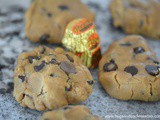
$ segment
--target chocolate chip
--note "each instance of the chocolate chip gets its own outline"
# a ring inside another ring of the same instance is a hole
[[[54,64],[58,64],[58,63],[55,58],[51,58],[53,59],[48,63]]]
[[[22,82],[26,81],[25,80],[25,76],[19,75],[18,78],[21,79]]]
[[[103,67],[103,69],[105,72],[109,72],[114,71],[117,69],[118,69],[118,67],[114,60],[110,60],[110,62],[105,64]]]
[[[61,62],[60,67],[64,72],[68,74],[72,73],[76,74],[77,71],[76,70],[75,66],[73,64],[66,61],[62,61],[64,62]]]
[[[34,59],[39,60],[42,58],[39,56],[38,56]]]
[[[33,98],[33,97],[27,94],[25,94],[25,97]]]
[[[71,91],[72,87],[70,84],[69,86],[65,87],[65,91]]]
[[[70,62],[74,62],[73,58],[67,54],[66,55],[67,57]]]
[[[33,63],[34,57],[33,56],[29,56],[28,59],[30,63]]]
[[[39,60],[40,60],[41,57],[37,56],[38,57],[33,56],[29,56],[28,59],[30,63],[34,63],[33,62],[34,59]]]
[[[145,52],[145,50],[141,47],[137,47],[135,48],[134,49],[134,53],[137,54]]]
[[[44,68],[45,66],[45,61],[42,61],[42,63],[40,65],[34,66],[34,70],[37,72],[38,72]]]
[[[64,10],[68,10],[68,7],[64,5],[60,5],[59,8],[59,9]]]
[[[148,64],[145,68],[145,69],[147,72],[149,74],[153,76],[157,76],[159,73],[160,72],[157,66],[149,65]]]
[[[54,74],[50,74],[51,77],[54,77],[56,75]]]
[[[125,43],[122,43],[119,45],[124,46],[132,46],[133,44],[129,42]]]
[[[62,108],[64,109],[62,110],[67,110],[72,108],[69,106],[67,106]]]
[[[129,73],[133,76],[137,74],[138,73],[138,69],[134,66],[128,66],[123,70],[128,73]]]
[[[52,17],[52,13],[48,12],[50,13],[47,13],[48,18],[49,17]]]
[[[147,58],[147,60],[150,60],[154,62],[152,63],[159,64],[160,64],[159,62],[151,58]]]
[[[40,38],[40,42],[42,43],[46,43],[47,41],[50,37],[50,35],[46,34],[42,35]]]
[[[93,79],[92,81],[87,81],[87,82],[89,85],[93,85],[94,83]]]
[[[42,49],[41,54],[44,54],[46,50],[46,49],[43,45]]]

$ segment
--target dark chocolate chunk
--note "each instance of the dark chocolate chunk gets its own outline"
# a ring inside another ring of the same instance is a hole
[[[33,56],[29,56],[28,59],[30,63],[33,63],[34,57]]]
[[[65,87],[65,91],[71,91],[72,87],[70,84],[69,86]]]
[[[94,81],[92,79],[91,81],[87,81],[87,82],[89,85],[93,85],[94,83]]]
[[[53,59],[49,62],[52,64],[58,64],[58,63],[55,58],[51,58]]]
[[[28,59],[30,63],[34,63],[33,62],[34,59],[39,60],[40,60],[40,57],[38,56],[34,57],[36,56],[29,56]]]
[[[46,49],[43,45],[42,49],[41,54],[44,54],[46,50]]]
[[[132,46],[133,44],[129,42],[125,43],[122,43],[119,45],[124,46]]]
[[[32,99],[33,97],[27,94],[25,94],[25,97],[28,97]]]
[[[18,78],[21,79],[22,82],[26,81],[25,80],[25,76],[19,75]]]
[[[39,60],[42,58],[39,56],[38,56],[34,59]]]
[[[38,72],[44,68],[45,66],[45,61],[42,61],[42,63],[40,65],[34,66],[34,70],[37,72]]]
[[[62,110],[67,110],[72,108],[69,106],[67,106],[62,108],[64,109]]]
[[[118,67],[114,60],[110,60],[110,62],[105,64],[103,67],[103,69],[105,72],[109,72],[114,71],[117,69],[118,69]]]
[[[42,35],[40,38],[40,42],[42,43],[46,43],[50,37],[50,35],[46,34]]]
[[[128,73],[129,73],[133,76],[137,74],[138,73],[138,69],[134,66],[128,66],[123,70]]]
[[[73,58],[67,54],[66,55],[67,57],[70,62],[74,62]]]
[[[134,47],[134,52],[135,54],[139,54],[145,52],[145,50],[141,47],[136,47],[135,49]]]
[[[152,63],[159,64],[160,64],[159,62],[151,58],[147,58],[147,60],[150,60],[154,62]]]
[[[50,74],[51,77],[54,77],[56,75],[54,74]]]
[[[64,72],[68,74],[72,73],[76,74],[77,71],[76,70],[75,66],[73,64],[66,61],[62,61],[64,62],[61,62],[60,67]]]
[[[148,65],[144,67],[146,68],[144,69],[148,72],[147,73],[153,76],[157,76],[160,72],[158,68],[158,66]]]
[[[48,12],[47,15],[49,18],[52,17],[52,13]]]
[[[59,7],[59,9],[64,10],[68,10],[68,7],[65,5],[61,5],[57,7]]]

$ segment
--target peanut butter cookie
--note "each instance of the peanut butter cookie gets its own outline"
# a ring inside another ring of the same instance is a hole
[[[44,46],[41,46],[36,48],[31,52],[27,52],[22,54],[18,57],[18,61],[17,65],[15,69],[14,78],[14,96],[20,105],[24,107],[28,107],[32,109],[42,110],[58,108],[65,105],[78,103],[86,100],[91,93],[92,91],[92,86],[94,82],[90,73],[87,68],[83,65],[82,64],[80,59],[71,53],[69,52],[65,52],[63,49],[59,48],[54,49],[54,50]]]

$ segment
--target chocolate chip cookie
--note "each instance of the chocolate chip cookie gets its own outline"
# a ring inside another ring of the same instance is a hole
[[[114,26],[117,27],[122,28],[126,33],[133,34],[140,34],[157,39],[160,39],[160,19],[159,15],[160,7],[160,1],[156,0],[113,0],[110,6],[110,10],[112,15],[113,21]]]
[[[86,18],[92,21],[94,21],[94,13],[87,8],[84,4],[82,4],[80,0],[39,0],[35,0],[30,7],[26,14],[26,23],[25,27],[26,35],[32,42],[40,42],[45,43],[43,42],[56,43],[61,43],[61,42],[64,32],[66,25],[72,20],[78,18]]]
[[[28,107],[32,109],[43,110],[57,108],[65,105],[78,103],[86,100],[91,93],[92,91],[92,86],[94,82],[90,73],[86,67],[81,63],[80,59],[71,53],[69,52],[65,52],[62,48],[58,48],[54,49],[54,50],[44,46],[41,46],[36,48],[31,52],[27,52],[23,53],[18,57],[18,61],[17,65],[15,69],[14,78],[14,96],[20,105],[24,107]]]
[[[148,46],[145,40],[140,36],[136,36],[132,35],[134,36],[128,36],[121,40],[110,45],[109,49],[106,51],[101,60],[99,64],[99,80],[102,85],[105,89],[109,95],[115,98],[123,100],[134,100],[151,101],[155,101],[160,100],[160,64],[157,59],[155,53]]]
[[[90,110],[86,106],[80,105],[82,106],[69,106],[62,108],[64,109],[60,109],[52,111],[51,111],[44,113],[41,119],[42,120],[100,120],[100,118],[91,114]]]

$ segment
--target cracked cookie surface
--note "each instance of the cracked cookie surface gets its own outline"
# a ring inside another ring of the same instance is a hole
[[[110,10],[112,15],[113,21],[114,26],[118,28],[119,27],[123,29],[126,33],[133,34],[140,34],[157,39],[160,39],[160,19],[159,15],[160,7],[160,1],[156,0],[113,0],[110,6]]]
[[[86,18],[92,21],[94,21],[94,13],[87,8],[80,0],[35,0],[30,7],[26,14],[26,23],[25,28],[26,36],[33,42],[42,42],[57,43],[61,43],[62,38],[64,33],[65,28],[68,23],[74,19],[79,18]]]
[[[82,105],[80,106],[68,106],[61,109],[56,110],[47,112],[43,114],[42,118],[40,119],[43,120],[102,120],[97,116],[92,115],[88,107]]]
[[[155,54],[154,51],[149,48],[145,40],[141,36],[137,36],[133,35],[134,36],[129,36],[119,41],[112,43],[109,48],[105,53],[102,58],[99,64],[99,80],[102,85],[105,89],[108,94],[113,97],[118,99],[125,100],[132,100],[153,101],[158,101],[160,98],[160,64],[157,59]]]
[[[58,108],[65,105],[78,103],[86,100],[91,93],[92,91],[92,85],[94,85],[89,83],[94,83],[91,75],[87,68],[81,63],[80,59],[71,53],[70,52],[66,52],[61,48],[52,49],[44,46],[41,46],[36,48],[31,52],[27,52],[23,53],[18,57],[18,61],[14,74],[14,96],[20,105],[24,107],[28,107],[32,109],[42,110]]]

